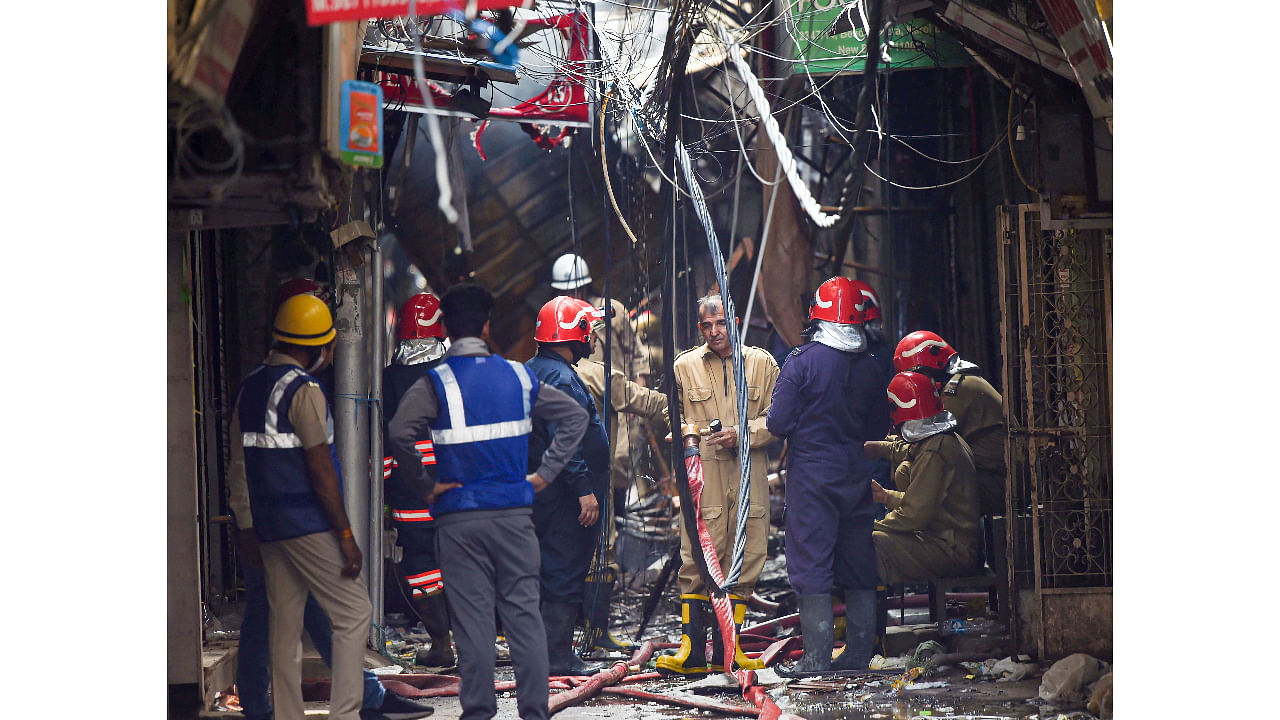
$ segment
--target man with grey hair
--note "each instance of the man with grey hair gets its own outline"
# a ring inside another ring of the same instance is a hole
[[[747,417],[738,418],[737,395],[727,321],[719,294],[711,294],[697,300],[699,328],[705,344],[677,355],[673,368],[683,421],[708,429],[718,419],[721,429],[701,439],[704,488],[701,500],[702,517],[713,540],[725,576],[731,568],[739,501],[749,502],[745,552],[739,581],[731,590],[735,625],[742,624],[746,600],[751,596],[767,555],[769,516],[768,460],[765,449],[774,436],[766,429],[766,418],[779,369],[773,357],[763,349],[743,345],[742,352],[747,397]],[[682,565],[679,574],[683,622],[681,646],[677,654],[658,658],[657,667],[670,673],[697,674],[723,670],[722,645],[717,638],[710,667],[705,656],[705,615],[710,612],[709,598],[692,556],[701,549],[691,546],[688,532],[681,532]],[[751,452],[751,497],[739,499],[740,469],[738,454],[740,432],[748,433]],[[743,669],[758,669],[763,663],[747,658],[738,645],[734,662]]]

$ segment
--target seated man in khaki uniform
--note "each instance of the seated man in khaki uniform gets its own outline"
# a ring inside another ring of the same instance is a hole
[[[956,431],[956,419],[943,408],[932,380],[918,373],[903,372],[896,375],[887,388],[894,425],[905,444],[905,459],[896,458],[895,481],[900,489],[889,492],[873,481],[871,498],[888,506],[891,512],[873,525],[872,539],[876,552],[878,577],[885,584],[920,581],[935,577],[966,575],[976,570],[981,546],[976,475],[969,446]],[[867,443],[868,451],[878,443]]]

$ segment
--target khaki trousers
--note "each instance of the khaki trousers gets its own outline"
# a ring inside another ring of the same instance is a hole
[[[344,560],[336,537],[329,531],[261,544],[270,614],[269,623],[275,720],[303,720],[305,715],[301,689],[301,665],[303,613],[308,591],[313,595],[328,615],[332,626],[332,680],[329,716],[332,720],[358,720],[363,698],[363,657],[368,638],[372,612],[363,574],[353,579],[340,576]]]
[[[740,480],[739,462],[733,457],[720,461],[706,456],[716,453],[710,452],[703,456],[704,486],[701,502],[703,520],[713,541],[722,571],[727,579],[732,564],[733,546],[737,527],[738,495]],[[763,450],[753,450],[752,455],[752,472],[745,549],[741,574],[736,585],[728,589],[739,597],[750,598],[763,567],[767,553],[769,529],[769,488],[767,478],[767,457]],[[703,594],[705,589],[692,553],[702,551],[700,546],[690,544],[681,513],[681,551],[682,565],[678,574],[681,593],[686,594]],[[692,534],[696,542],[697,533],[695,528]]]
[[[977,572],[978,549],[951,545],[938,537],[918,532],[888,532],[877,530],[872,532],[872,540],[875,548],[878,578],[883,583],[921,582],[937,577],[951,577],[971,575]]]

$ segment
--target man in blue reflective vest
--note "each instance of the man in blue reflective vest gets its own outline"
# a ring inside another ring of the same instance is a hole
[[[266,583],[245,476],[242,437],[237,413],[233,413],[230,431],[231,440],[230,465],[227,476],[231,507],[238,527],[245,591],[244,618],[241,624],[237,658],[236,681],[240,704],[246,720],[270,720],[272,712],[268,691],[270,682],[268,606]],[[362,710],[372,719],[374,710],[401,719],[426,716],[432,712],[431,706],[402,696],[382,686],[376,675],[364,669]],[[332,664],[332,632],[329,618],[313,595],[308,594],[303,615],[303,626],[325,663]],[[278,292],[277,309],[288,298],[304,293],[323,298],[319,284],[307,279],[299,279],[284,283]],[[296,402],[290,406],[290,414],[300,414],[305,403]],[[286,357],[273,352],[267,362],[291,361]],[[313,418],[320,420],[319,412]]]
[[[572,639],[578,611],[582,603],[584,584],[594,551],[601,545],[600,512],[609,488],[610,451],[607,435],[593,399],[574,369],[573,362],[590,355],[591,322],[604,314],[585,301],[561,295],[546,303],[539,312],[534,335],[539,351],[526,365],[541,382],[564,392],[590,413],[591,421],[580,447],[549,489],[539,494],[532,509],[541,555],[540,590],[542,616],[547,635],[550,675],[588,675],[601,669],[601,665],[585,663],[573,653]],[[536,467],[556,428],[556,422],[539,418],[534,421],[529,446],[529,469]]]
[[[462,720],[490,720],[497,712],[493,681],[496,606],[509,643],[516,676],[518,712],[523,720],[548,719],[547,654],[543,623],[539,613],[539,552],[531,512],[535,494],[556,478],[579,445],[590,418],[575,400],[539,382],[526,367],[490,353],[486,343],[494,297],[481,286],[466,283],[452,286],[441,299],[442,320],[452,343],[443,361],[405,392],[388,427],[387,442],[407,484],[429,500],[436,527],[436,551],[449,588],[446,596],[452,619],[461,685]],[[536,472],[527,473],[529,433],[535,416],[556,421],[556,433]],[[438,478],[433,478],[424,470],[416,444],[428,427],[436,455]]]
[[[252,516],[252,531],[265,573],[266,594],[270,609],[270,648],[275,717],[281,720],[303,720],[300,652],[305,604],[310,594],[328,616],[332,627],[330,718],[352,720],[360,716],[364,692],[361,669],[372,610],[361,574],[362,558],[343,507],[341,481],[332,444],[332,419],[320,385],[313,375],[331,363],[335,332],[328,308],[321,299],[306,293],[286,298],[277,311],[273,327],[274,344],[268,358],[242,381],[237,402],[236,419],[243,451],[244,473]],[[429,715],[429,707],[415,716]]]

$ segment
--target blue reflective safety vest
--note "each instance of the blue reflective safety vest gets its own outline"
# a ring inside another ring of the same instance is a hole
[[[428,372],[440,408],[431,429],[440,483],[460,483],[461,487],[448,490],[437,499],[431,513],[437,517],[459,511],[531,506],[534,498],[533,488],[526,478],[527,450],[532,417],[531,410],[537,399],[538,381],[524,366],[496,355],[449,357]]]
[[[298,389],[310,382],[319,382],[293,364],[272,365],[262,364],[251,372],[241,384],[237,404],[243,446],[246,477],[255,533],[260,542],[277,541],[332,529],[313,490],[302,444],[289,419],[291,404]],[[326,419],[330,454],[341,485],[341,476],[333,443],[332,417],[326,405]]]

